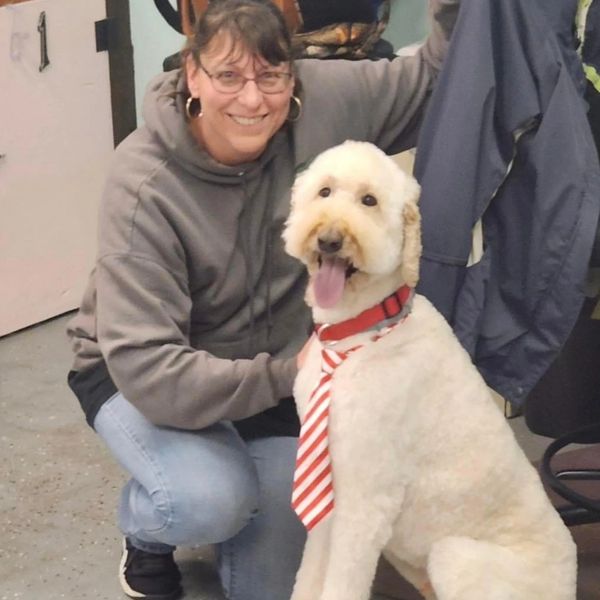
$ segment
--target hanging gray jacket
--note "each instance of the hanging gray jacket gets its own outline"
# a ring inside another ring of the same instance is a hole
[[[583,287],[600,207],[600,172],[582,97],[582,78],[573,75],[574,51],[564,46],[564,33],[555,35],[556,23],[560,21],[560,10],[549,18],[533,0],[464,0],[448,55],[421,130],[415,172],[422,185],[423,241],[424,245],[420,289],[449,319],[490,386],[518,406],[551,363],[573,326],[583,301]],[[479,263],[466,267],[472,244],[471,231],[480,218],[483,224],[484,253]]]

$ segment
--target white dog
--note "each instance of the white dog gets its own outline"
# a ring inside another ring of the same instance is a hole
[[[310,531],[291,600],[367,600],[381,552],[428,600],[575,600],[577,548],[546,495],[536,472],[525,457],[487,387],[444,319],[423,296],[415,295],[411,303],[405,291],[417,284],[420,249],[419,185],[401,171],[391,159],[371,144],[348,141],[319,155],[294,184],[291,213],[284,234],[287,252],[306,264],[310,277],[307,298],[316,323],[338,325],[324,327],[326,342],[313,341],[294,388],[301,421],[309,408],[309,399],[321,375],[323,347],[342,352],[355,347],[333,374],[328,428],[334,497],[333,510]],[[405,306],[380,324],[372,323],[382,301],[399,289]]]

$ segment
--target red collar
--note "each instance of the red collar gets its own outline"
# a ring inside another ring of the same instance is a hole
[[[401,287],[381,302],[374,306],[364,311],[355,317],[341,322],[329,325],[325,324],[317,325],[316,330],[319,338],[322,342],[327,341],[337,341],[372,328],[382,322],[387,321],[399,315],[401,318],[410,312],[411,304],[413,293],[413,289],[405,285]]]

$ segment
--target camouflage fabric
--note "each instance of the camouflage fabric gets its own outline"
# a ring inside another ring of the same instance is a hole
[[[333,57],[356,59],[371,58],[376,45],[379,41],[389,21],[390,11],[390,0],[385,0],[378,5],[376,12],[376,19],[370,22],[343,22],[328,24],[315,30],[307,31],[300,30],[294,34],[294,40],[297,46],[297,52],[300,57],[323,58],[335,58]],[[299,8],[302,17],[302,3],[300,3]]]

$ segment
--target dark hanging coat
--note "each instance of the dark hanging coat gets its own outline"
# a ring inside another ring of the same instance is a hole
[[[584,77],[574,49],[568,43],[574,0],[543,10],[535,0],[463,0],[449,52],[420,134],[415,172],[422,185],[423,253],[420,292],[428,296],[449,320],[490,386],[519,406],[558,353],[573,326],[583,302],[583,286],[600,210],[600,169],[583,102]],[[472,243],[471,230],[480,218],[483,225],[484,253],[479,263],[466,267]]]

